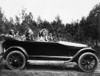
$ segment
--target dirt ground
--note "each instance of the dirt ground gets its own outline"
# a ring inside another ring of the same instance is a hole
[[[98,66],[96,71],[92,73],[86,73],[82,71],[76,66],[72,68],[71,67],[67,68],[66,68],[63,66],[48,65],[31,65],[29,64],[25,66],[27,67],[22,70],[10,70],[6,68],[5,64],[1,64],[0,76],[100,76],[100,63],[99,65],[99,66]]]

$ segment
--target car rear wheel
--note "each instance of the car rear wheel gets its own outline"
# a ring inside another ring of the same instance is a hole
[[[26,59],[23,53],[19,51],[15,50],[17,51],[12,51],[9,53],[8,53],[6,57],[7,67],[12,70],[15,69],[23,69],[25,67],[26,63]]]
[[[98,63],[98,59],[96,55],[92,53],[88,52],[83,54],[79,57],[78,64],[81,70],[83,70],[85,72],[91,72],[95,71],[96,67],[97,69]]]

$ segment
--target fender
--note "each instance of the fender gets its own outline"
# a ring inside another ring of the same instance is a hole
[[[75,59],[75,60],[79,58],[79,56],[80,56],[84,53],[89,52],[93,53],[97,55],[97,51],[96,51],[90,47],[86,47],[88,48],[83,48],[81,49],[73,56],[72,61]]]
[[[86,47],[88,48],[83,48],[78,51],[77,54],[78,54],[84,51],[85,52],[90,52],[97,53],[97,51],[96,51],[90,47]]]
[[[28,54],[25,49],[19,46],[13,46],[9,47],[6,51],[5,49],[4,59],[6,55],[14,49],[17,49],[25,54],[25,55],[28,59]]]

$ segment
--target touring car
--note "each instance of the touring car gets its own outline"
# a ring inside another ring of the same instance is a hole
[[[3,50],[4,52],[3,57],[6,61],[7,67],[10,69],[23,69],[26,65],[28,63],[34,60],[39,60],[44,61],[42,60],[49,61],[64,61],[65,63],[70,62],[74,62],[78,65],[80,69],[86,72],[91,72],[95,71],[95,70],[98,65],[98,60],[97,51],[92,48],[92,47],[85,44],[75,43],[65,41],[51,42],[41,42],[33,41],[35,42],[31,41],[20,41],[12,39],[6,39],[2,44]]]

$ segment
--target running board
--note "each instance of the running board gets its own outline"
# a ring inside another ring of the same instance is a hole
[[[60,61],[58,60],[63,61],[61,60],[65,61],[68,61],[72,59],[74,57],[62,56],[49,56],[41,55],[37,56],[33,55],[35,56],[29,56],[29,59],[32,60],[48,60],[46,61],[53,60],[51,61],[55,60]]]
[[[77,63],[75,62],[64,61],[60,61],[48,60],[29,60],[27,61],[29,64],[36,65],[64,65],[62,64],[66,65],[66,67],[77,65]]]

